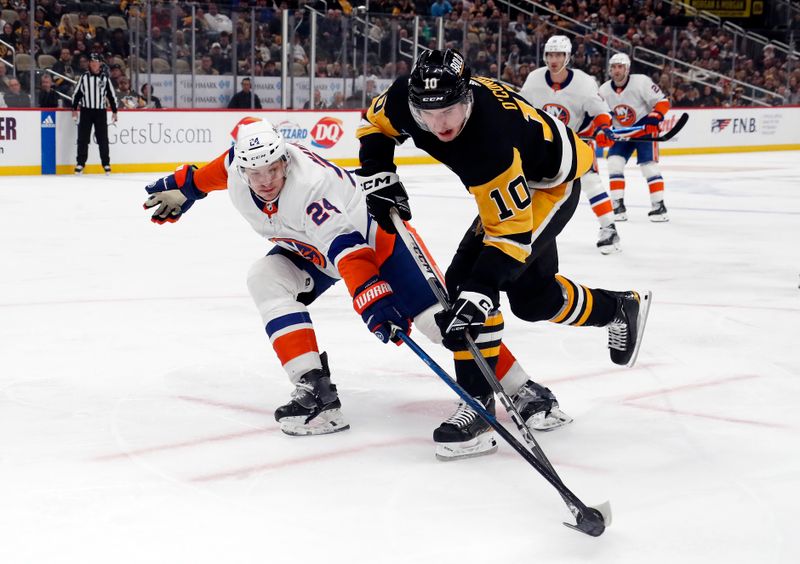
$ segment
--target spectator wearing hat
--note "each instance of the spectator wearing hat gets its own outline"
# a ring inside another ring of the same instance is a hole
[[[236,93],[231,99],[228,105],[228,109],[262,109],[260,98],[252,90],[251,82],[249,78],[244,78],[241,82],[242,90]]]

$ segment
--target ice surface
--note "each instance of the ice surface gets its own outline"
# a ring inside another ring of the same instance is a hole
[[[585,285],[615,289],[650,288],[655,297],[638,366],[620,369],[608,360],[604,330],[524,323],[507,314],[506,341],[535,379],[552,387],[574,424],[538,438],[568,486],[589,504],[611,499],[615,524],[600,538],[585,537],[560,525],[571,517],[555,491],[505,443],[496,455],[452,463],[436,462],[430,432],[455,407],[454,395],[406,347],[384,346],[367,333],[340,283],[310,308],[321,346],[327,350],[351,430],[328,437],[293,438],[281,434],[271,415],[292,389],[268,343],[244,283],[248,267],[268,248],[235,212],[225,194],[212,194],[175,225],[155,226],[142,208],[143,185],[159,175],[1,178],[0,187],[0,561],[4,563],[241,563],[290,562],[379,563],[522,562],[623,564],[796,562],[800,547],[795,521],[800,488],[800,330],[800,190],[799,152],[671,157],[662,159],[671,222],[649,223],[647,187],[635,167],[628,167],[628,223],[619,224],[623,253],[604,257],[594,247],[599,226],[584,200],[560,239],[561,272]],[[420,166],[400,169],[410,191],[416,226],[443,268],[475,212],[472,201],[444,166]],[[414,333],[437,360],[450,369],[449,356]]]

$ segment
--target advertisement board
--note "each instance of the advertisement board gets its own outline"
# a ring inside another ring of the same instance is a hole
[[[343,166],[355,168],[358,164],[359,143],[355,134],[361,120],[361,111],[303,111],[153,110],[119,111],[119,123],[109,126],[110,154],[114,172],[168,171],[183,163],[203,164],[215,158],[231,146],[231,129],[243,118],[250,115],[263,116],[272,121],[289,141],[305,145],[323,157]],[[750,108],[676,109],[669,112],[662,128],[667,131],[685,110],[690,117],[684,128],[673,140],[660,144],[661,155],[800,149],[800,107],[773,108]],[[75,165],[77,128],[68,110],[47,111],[3,109],[0,113],[0,175],[23,174],[71,173]],[[395,157],[397,164],[431,163],[436,162],[409,141],[396,148]],[[98,148],[94,140],[90,145],[86,173],[100,172]]]

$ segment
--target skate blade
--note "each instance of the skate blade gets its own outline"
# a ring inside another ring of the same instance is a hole
[[[569,424],[574,420],[558,408],[552,408],[549,415],[545,416],[541,412],[533,415],[526,421],[526,425],[531,431],[548,432]]]
[[[626,222],[628,219],[626,214],[620,214],[618,215],[614,215],[614,221],[617,222]]]
[[[638,293],[640,297],[639,312],[637,322],[637,333],[636,344],[631,358],[626,365],[628,367],[632,367],[636,361],[642,344],[643,336],[652,300],[652,291],[646,290]]]
[[[332,409],[322,413],[307,423],[304,416],[292,417],[288,417],[281,419],[280,424],[281,431],[290,436],[306,436],[330,434],[346,430],[351,427],[346,423],[338,409]]]
[[[653,216],[649,216],[649,220],[652,222],[668,222],[669,218],[666,214],[662,214],[662,215]]]
[[[615,254],[621,252],[621,248],[620,245],[615,243],[616,244],[600,246],[598,248],[601,254],[606,255]]]
[[[489,432],[481,435],[472,440],[459,443],[437,443],[435,455],[438,460],[446,462],[451,461],[482,456],[492,454],[498,450],[498,446],[493,433]]]

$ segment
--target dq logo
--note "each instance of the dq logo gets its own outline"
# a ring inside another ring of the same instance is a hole
[[[321,119],[311,128],[310,135],[312,139],[312,146],[327,149],[333,147],[342,137],[344,133],[343,123],[341,120],[327,116]]]
[[[541,108],[548,114],[562,122],[563,124],[568,125],[570,118],[570,114],[568,110],[564,107],[558,104],[546,104]]]
[[[282,238],[277,237],[269,239],[274,243],[278,244],[297,254],[321,268],[326,268],[327,262],[324,254],[310,244],[290,238]]]
[[[633,125],[636,121],[636,114],[635,110],[631,107],[624,104],[616,105],[613,110],[615,119],[623,126],[629,126]]]

